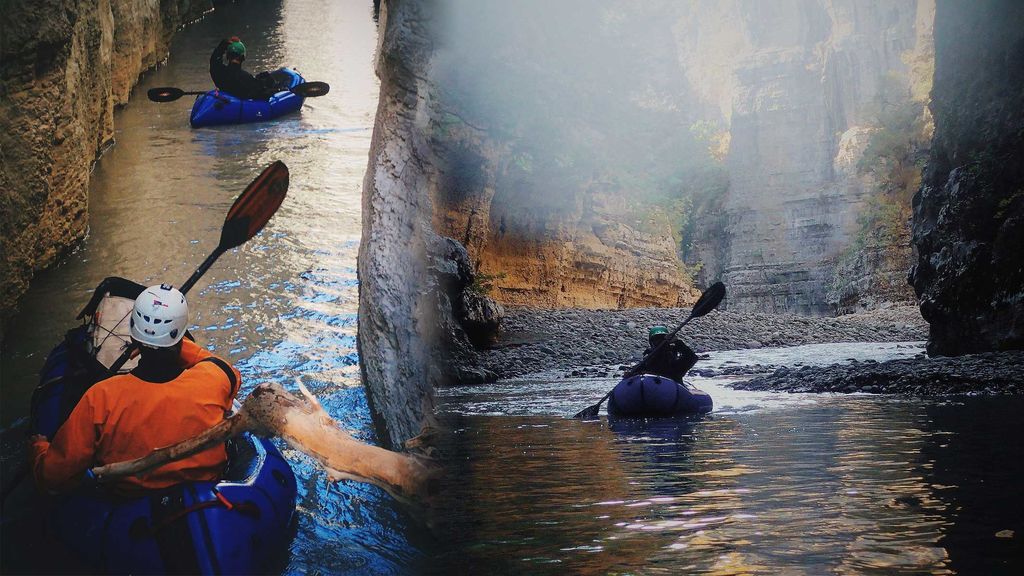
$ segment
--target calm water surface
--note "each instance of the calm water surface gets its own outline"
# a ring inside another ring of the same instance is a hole
[[[440,524],[450,538],[439,560],[438,572],[460,565],[481,573],[586,574],[1024,574],[1021,538],[1024,527],[1024,453],[1018,424],[1024,405],[1021,399],[923,400],[864,395],[799,395],[739,392],[728,387],[729,379],[697,379],[695,383],[716,398],[716,411],[707,417],[676,421],[573,421],[564,417],[597,400],[614,383],[607,380],[527,380],[445,391],[445,413],[455,432],[444,449],[453,472],[446,484]],[[705,364],[813,364],[833,359],[905,357],[920,351],[919,344],[817,346],[714,354]]]
[[[286,201],[262,233],[241,248],[223,255],[189,295],[192,329],[199,342],[234,362],[244,375],[244,393],[258,383],[274,380],[294,389],[294,379],[300,376],[335,418],[365,441],[374,439],[360,378],[356,345],[357,290],[356,259],[360,229],[360,190],[366,167],[379,86],[373,70],[377,33],[370,0],[286,0],[245,2],[226,6],[176,35],[168,63],[142,80],[128,106],[116,118],[116,145],[97,163],[90,190],[90,234],[80,249],[58,267],[38,276],[21,302],[2,360],[2,419],[5,426],[27,412],[29,397],[46,354],[69,328],[94,287],[107,275],[120,275],[146,284],[161,282],[182,283],[216,245],[225,214],[236,197],[267,164],[280,158],[290,167],[291,183]],[[298,453],[286,451],[299,480],[297,535],[280,570],[289,573],[401,573],[417,555],[406,534],[407,519],[379,489],[349,483],[334,485]],[[192,98],[159,105],[145,100],[145,89],[166,84],[193,91],[209,89],[208,56],[221,38],[238,34],[248,47],[247,69],[253,72],[285,65],[296,67],[307,79],[331,83],[329,96],[308,100],[301,113],[268,123],[192,130],[187,124]]]
[[[599,398],[614,382],[542,377],[442,392],[443,417],[455,431],[440,446],[448,472],[437,506],[436,539],[421,540],[406,512],[373,487],[331,483],[298,453],[287,451],[300,481],[296,537],[277,572],[319,574],[407,573],[427,565],[440,573],[805,574],[1024,574],[1021,550],[1024,458],[1018,423],[1024,407],[1019,399],[898,399],[870,396],[801,396],[733,391],[723,379],[696,379],[716,399],[716,413],[700,419],[658,423],[578,422],[564,417]],[[22,302],[2,359],[2,424],[24,415],[43,360],[102,277],[116,274],[144,282],[182,282],[215,246],[225,212],[247,183],[270,161],[284,159],[293,174],[288,199],[260,237],[222,257],[189,296],[197,340],[233,361],[243,371],[246,389],[272,379],[292,388],[299,377],[320,397],[331,414],[362,439],[374,441],[355,351],[357,299],[355,261],[360,230],[360,195],[378,89],[372,66],[376,37],[370,2],[331,0],[252,1],[217,12],[177,35],[168,64],[146,77],[117,121],[117,145],[98,163],[90,192],[90,237],[64,264],[39,276]],[[208,55],[220,37],[240,34],[248,46],[250,71],[293,64],[308,78],[331,83],[330,96],[309,100],[300,115],[264,124],[197,130],[187,128],[189,101],[157,105],[137,96],[158,84],[205,90]],[[713,355],[711,363],[811,364],[854,357],[890,358],[915,354],[917,344],[807,347],[786,351],[758,350]],[[4,530],[5,567],[26,571],[43,551],[22,547],[11,560],[11,530]],[[424,550],[435,560],[422,565]]]

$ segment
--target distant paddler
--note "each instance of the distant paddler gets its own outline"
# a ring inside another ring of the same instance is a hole
[[[210,59],[210,75],[217,88],[239,99],[266,100],[282,89],[272,75],[267,72],[262,72],[254,77],[242,68],[242,63],[246,57],[246,48],[238,36],[234,36],[220,42],[213,52]]]

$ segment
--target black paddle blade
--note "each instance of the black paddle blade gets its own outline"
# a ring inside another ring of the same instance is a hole
[[[169,102],[174,101],[182,97],[186,93],[182,90],[174,87],[159,87],[148,90],[147,95],[150,100],[156,102]]]
[[[251,182],[230,208],[224,224],[218,250],[226,250],[239,246],[257,234],[266,224],[282,203],[288,190],[289,174],[287,166],[282,161],[275,161]]]
[[[315,81],[313,82],[306,82],[298,85],[292,88],[291,92],[303,97],[317,97],[325,95],[329,92],[330,87],[327,83]]]
[[[694,318],[702,316],[717,308],[724,298],[726,294],[726,290],[725,285],[721,282],[717,282],[706,290],[694,305],[691,315]]]
[[[579,412],[572,417],[575,419],[579,419],[588,420],[597,418],[599,414],[600,407],[600,403],[590,406]]]

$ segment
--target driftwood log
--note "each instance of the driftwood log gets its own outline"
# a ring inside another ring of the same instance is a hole
[[[347,479],[379,486],[400,500],[427,500],[437,469],[422,458],[390,451],[358,441],[338,426],[312,394],[299,382],[299,387],[304,399],[295,396],[277,384],[261,384],[246,398],[239,411],[199,435],[172,446],[156,449],[147,456],[133,460],[109,464],[92,469],[97,481],[108,482],[123,477],[139,475],[165,464],[208,449],[244,432],[250,432],[263,436],[279,436],[292,447],[307,454],[324,467],[333,480]]]

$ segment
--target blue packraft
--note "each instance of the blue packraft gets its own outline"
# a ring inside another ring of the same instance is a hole
[[[298,110],[302,107],[305,98],[293,93],[289,89],[305,82],[304,78],[297,72],[288,68],[282,68],[270,74],[283,89],[266,100],[258,100],[240,99],[220,90],[212,90],[198,96],[193,105],[190,117],[190,125],[195,128],[220,125],[256,122],[270,120]]]

